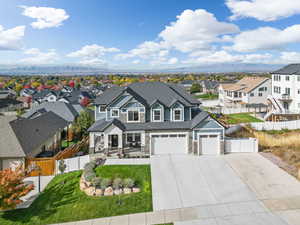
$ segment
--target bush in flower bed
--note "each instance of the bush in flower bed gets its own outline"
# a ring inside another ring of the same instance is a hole
[[[100,165],[103,165],[103,160],[95,160],[88,163],[84,166],[84,168],[80,181],[80,189],[86,193],[87,195],[94,196],[102,196],[102,195],[106,196],[119,195],[123,193],[125,194],[129,194],[133,192],[135,193],[140,191],[139,187],[135,187],[135,182],[133,179],[129,178],[122,179],[117,177],[112,180],[111,178],[102,178],[97,176],[95,172],[95,168]]]

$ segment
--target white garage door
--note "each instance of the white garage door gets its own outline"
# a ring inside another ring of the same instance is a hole
[[[220,154],[220,146],[219,135],[217,134],[208,134],[206,135],[203,134],[199,135],[199,150],[200,154],[205,155],[215,155]]]
[[[187,135],[185,134],[156,134],[155,135],[151,135],[151,140],[152,154],[157,154],[155,155],[164,154],[187,154],[188,150],[186,149],[188,148],[187,143]]]

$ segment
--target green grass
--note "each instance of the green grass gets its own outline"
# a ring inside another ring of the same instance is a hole
[[[155,224],[158,225],[174,225],[174,223],[168,223],[166,224]]]
[[[215,94],[209,93],[207,94],[195,95],[196,98],[199,98],[203,100],[210,100],[217,99],[218,98],[218,94]]]
[[[82,171],[78,171],[56,176],[49,184],[42,194],[37,198],[29,208],[25,209],[21,209],[0,213],[0,225],[14,225],[23,224],[38,225],[54,223],[59,223],[97,218],[152,211],[152,199],[151,182],[150,165],[132,165],[126,166],[112,165],[110,166],[103,166],[96,169],[96,173],[104,177],[130,177],[135,180],[141,189],[141,192],[120,196],[121,201],[121,205],[118,204],[119,196],[102,197],[92,197],[88,196],[79,189],[79,181]],[[61,183],[65,180],[65,184]]]
[[[64,149],[76,143],[78,142],[74,141],[67,142],[67,140],[63,140],[61,144],[61,147]]]
[[[229,124],[248,123],[255,122],[263,122],[263,121],[252,116],[248,113],[239,113],[237,114],[229,114],[225,116],[224,120]]]

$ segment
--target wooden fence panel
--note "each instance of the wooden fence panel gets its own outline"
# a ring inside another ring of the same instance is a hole
[[[37,165],[40,169],[40,175],[43,176],[47,176],[54,175],[55,171],[55,162],[54,158],[28,158],[30,159],[26,159],[26,169],[30,168],[32,164],[33,164]],[[38,176],[39,174],[39,172],[35,170],[31,172],[30,172],[29,176]]]

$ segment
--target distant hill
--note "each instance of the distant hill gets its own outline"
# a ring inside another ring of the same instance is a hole
[[[279,69],[284,65],[257,64],[217,64],[215,65],[200,66],[188,67],[166,68],[162,69],[118,69],[120,70],[105,68],[101,68],[85,66],[75,65],[62,65],[40,66],[21,66],[17,65],[13,66],[0,65],[0,75],[94,75],[116,73],[128,74],[149,73],[195,73],[199,72],[212,73],[218,73],[241,72],[253,73],[260,72],[270,72]]]

